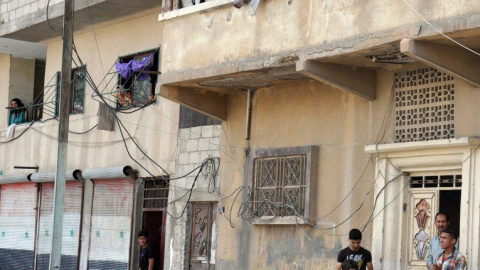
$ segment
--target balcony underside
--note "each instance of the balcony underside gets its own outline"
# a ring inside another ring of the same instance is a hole
[[[104,1],[99,0],[94,5],[92,0],[89,7],[85,6],[88,1],[84,3],[80,1],[76,6],[75,17],[75,31],[88,29],[100,23],[114,23],[129,17],[133,19],[141,16],[146,13],[157,12],[161,9],[161,1],[157,0],[148,0],[136,1],[126,0]],[[0,30],[0,37],[33,42],[38,42],[61,36],[59,32],[55,31],[50,28],[46,21],[46,8],[41,9],[31,13],[27,16],[21,17],[11,22],[6,22]],[[63,20],[64,7],[63,3],[55,5],[51,3],[49,9],[50,24],[56,29],[61,29]]]
[[[439,35],[414,39],[407,36],[398,40],[375,46],[326,57],[322,57],[321,48],[314,52],[315,48],[301,50],[288,54],[271,56],[267,58],[250,59],[225,63],[204,68],[190,69],[163,73],[160,79],[161,85],[157,92],[161,96],[221,120],[226,120],[227,94],[268,87],[305,80],[315,80],[332,86],[338,89],[349,92],[371,101],[375,100],[377,88],[376,71],[380,69],[388,69],[417,62],[421,62],[447,73],[476,87],[480,87],[480,79],[475,72],[480,69],[479,56],[457,45],[452,47],[452,42]],[[477,29],[455,33],[454,38],[473,49],[480,48],[480,36]]]

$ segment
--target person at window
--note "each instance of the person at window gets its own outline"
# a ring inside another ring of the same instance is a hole
[[[148,239],[149,235],[147,231],[139,231],[137,235],[140,246],[140,253],[139,266],[138,270],[154,270],[155,254],[153,247],[153,246],[149,245],[149,243]]]
[[[347,260],[352,260],[357,263],[359,270],[373,270],[372,257],[370,251],[360,246],[361,245],[362,235],[361,231],[357,229],[352,229],[349,233],[349,238],[350,246],[340,251],[337,258],[337,263],[334,270],[341,270],[342,264],[344,262]]]
[[[436,256],[436,262],[430,265],[430,270],[461,270],[465,269],[466,265],[466,261],[465,256],[454,246],[457,242],[457,235],[453,229],[447,228],[441,232],[440,237],[440,244],[443,251]]]
[[[15,98],[11,100],[11,107],[7,108],[10,109],[8,125],[24,123],[28,121],[28,115],[27,110],[21,100],[17,98]]]
[[[431,269],[430,266],[435,263],[436,258],[439,253],[443,252],[443,251],[440,244],[440,236],[443,231],[450,225],[449,217],[448,213],[444,212],[438,212],[435,216],[435,225],[437,229],[438,233],[431,238],[430,243],[430,247],[429,252],[427,256],[427,269]],[[456,244],[456,248],[458,248],[458,240],[457,238]]]
[[[353,260],[346,260],[342,263],[341,268],[341,270],[359,270],[358,264]]]
[[[118,102],[121,107],[127,106],[132,104],[133,100],[133,96],[131,91],[130,90],[126,90],[121,86],[117,86],[117,90],[116,95]]]

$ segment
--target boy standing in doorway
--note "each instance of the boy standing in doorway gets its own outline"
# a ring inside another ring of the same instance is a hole
[[[147,231],[139,231],[137,235],[140,246],[140,251],[139,266],[138,270],[153,270],[154,264],[154,259],[155,253],[153,247],[154,246],[149,245],[148,239],[149,235]]]

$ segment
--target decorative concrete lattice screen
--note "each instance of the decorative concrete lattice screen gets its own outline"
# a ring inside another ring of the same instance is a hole
[[[395,101],[395,142],[406,142],[448,139],[454,137],[454,89],[455,87],[454,78],[433,68],[423,68],[404,72],[396,73],[394,86],[395,90],[394,103]]]

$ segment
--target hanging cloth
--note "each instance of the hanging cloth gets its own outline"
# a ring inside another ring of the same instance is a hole
[[[7,127],[6,136],[8,141],[9,140],[13,139],[15,130],[16,124],[12,124]]]
[[[118,74],[120,74],[121,77],[125,79],[128,79],[132,72],[132,61],[127,62],[129,63],[122,63],[116,62],[115,64]]]
[[[149,79],[150,77],[148,73],[141,73],[141,71],[150,69],[153,65],[153,54],[152,54],[145,57],[140,58],[131,60],[133,73],[134,72],[139,72],[139,74],[136,79],[139,81],[144,81]]]

